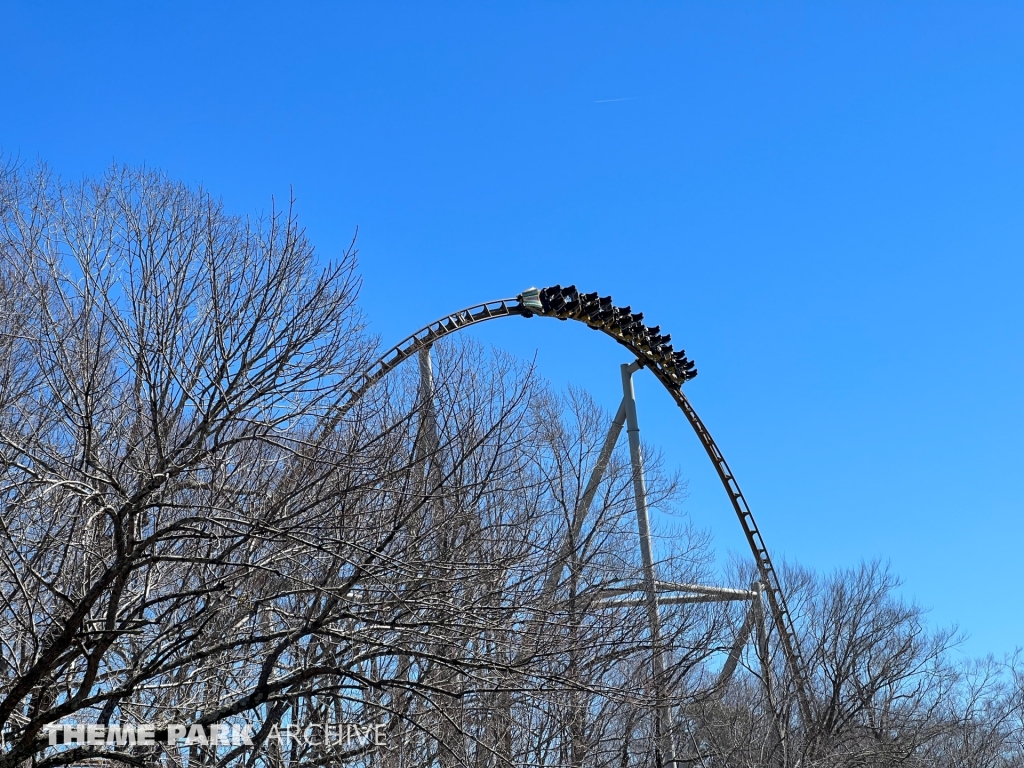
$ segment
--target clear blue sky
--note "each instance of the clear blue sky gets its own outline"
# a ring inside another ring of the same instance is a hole
[[[67,178],[100,171],[111,161],[148,164],[215,191],[240,213],[263,209],[294,187],[301,217],[325,257],[338,252],[359,226],[365,307],[382,338],[392,340],[457,307],[557,282],[612,294],[659,323],[696,359],[701,373],[687,390],[738,474],[773,553],[825,570],[873,557],[889,558],[936,624],[957,623],[971,634],[970,653],[1004,652],[1024,643],[1021,589],[1024,331],[1024,5],[1007,3],[464,3],[45,3],[0,1],[0,147],[27,160],[44,159]],[[554,382],[583,384],[614,409],[618,363],[627,361],[610,341],[565,323],[513,320],[482,331],[480,337],[531,357]],[[744,551],[738,527],[699,447],[664,393],[640,379],[642,427],[692,482],[687,512],[713,530],[720,550]]]

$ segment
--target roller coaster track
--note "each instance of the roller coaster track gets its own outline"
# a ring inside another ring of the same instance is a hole
[[[515,298],[501,299],[472,306],[441,318],[415,332],[384,353],[339,399],[334,423],[341,419],[366,391],[404,361],[441,338],[461,329],[493,319],[514,316],[528,317],[538,316],[577,320],[610,336],[636,356],[638,363],[652,372],[670,394],[686,417],[715,467],[741,525],[757,566],[785,659],[792,677],[801,717],[807,728],[812,723],[806,666],[802,658],[793,620],[787,606],[779,575],[773,565],[767,547],[735,477],[719,448],[682,390],[682,385],[698,373],[683,351],[674,352],[669,335],[662,335],[659,327],[644,326],[642,313],[632,313],[630,307],[616,307],[610,297],[600,297],[597,293],[581,294],[573,287],[554,286],[543,289],[529,289]]]

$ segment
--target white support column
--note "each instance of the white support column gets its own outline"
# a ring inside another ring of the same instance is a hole
[[[423,486],[425,491],[437,493],[440,482],[440,473],[436,455],[439,445],[435,399],[435,389],[432,369],[431,344],[419,349],[418,358],[420,377],[420,432],[417,458],[423,462]]]
[[[420,462],[420,497],[435,519],[441,516],[438,498],[442,478],[438,455],[439,445],[435,391],[431,355],[431,344],[419,349],[418,358],[420,378],[419,432],[416,450],[417,458]],[[454,723],[461,705],[455,700],[448,706],[440,696],[435,702],[439,709],[439,720],[437,724],[437,737],[440,747],[437,757],[439,768],[456,768],[463,764],[463,756],[455,747],[463,741]],[[443,690],[447,685],[455,686],[454,676],[450,671],[441,675],[437,686]],[[447,651],[442,644],[432,650],[441,658],[447,657]]]
[[[638,363],[620,365],[626,417],[627,432],[633,475],[633,480],[642,562],[645,597],[652,647],[652,659],[657,724],[657,741],[662,767],[673,768],[676,764],[671,709],[667,686],[664,655],[651,538],[636,405],[632,374],[641,367]]]

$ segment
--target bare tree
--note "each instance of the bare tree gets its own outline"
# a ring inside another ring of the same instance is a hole
[[[899,580],[882,563],[872,562],[823,577],[793,566],[786,568],[786,583],[805,655],[810,664],[815,721],[807,725],[799,720],[783,661],[773,656],[767,671],[751,658],[724,697],[701,710],[699,752],[710,765],[845,768],[856,766],[1008,766],[1020,763],[1020,692],[1011,662],[960,662],[952,653],[959,639],[954,631],[928,629],[922,607],[898,597]]]
[[[556,396],[529,366],[470,342],[438,345],[436,372],[398,369],[349,408],[343,398],[376,354],[376,342],[364,335],[352,247],[331,264],[319,261],[290,208],[255,220],[230,216],[216,199],[152,172],[114,168],[101,179],[74,185],[8,163],[0,172],[0,542],[0,768],[19,765],[314,766],[344,762],[376,768],[543,766],[618,768],[654,765],[658,757],[652,659],[660,653],[682,764],[706,766],[1012,766],[1022,760],[1021,677],[1017,662],[953,663],[954,635],[926,629],[921,609],[896,597],[897,579],[877,563],[824,578],[790,567],[785,580],[810,674],[814,722],[800,720],[791,681],[759,604],[675,603],[661,606],[661,639],[655,644],[643,602],[605,598],[641,580],[630,460],[615,450],[592,497],[586,493],[610,418],[581,391]],[[667,582],[715,582],[707,537],[681,523],[664,531],[657,568]],[[154,723],[155,744],[50,744],[46,726],[73,721],[102,725]],[[169,724],[251,724],[253,743],[178,745]],[[275,739],[275,734],[307,724],[378,724],[374,739]],[[682,487],[648,449],[645,469],[650,504],[671,512]],[[720,672],[726,654],[741,666],[727,685]],[[744,565],[730,579],[745,587],[755,574]],[[736,647],[754,622],[753,643]]]
[[[13,765],[34,753],[42,725],[87,709],[101,722],[141,700],[143,717],[151,704],[143,692],[191,675],[188,695],[161,706],[202,707],[205,671],[220,663],[254,677],[210,717],[238,712],[315,673],[315,664],[279,678],[274,666],[336,609],[322,605],[295,624],[260,608],[260,593],[284,598],[300,532],[318,516],[337,470],[322,461],[331,439],[317,431],[339,384],[365,361],[372,348],[360,335],[352,252],[318,270],[311,248],[289,212],[253,222],[228,217],[217,202],[149,172],[115,170],[102,180],[73,187],[58,185],[42,170],[30,178],[8,167],[2,178],[1,244],[5,275],[16,275],[18,291],[6,296],[0,453],[4,501],[2,589],[4,680],[0,721],[17,724],[13,745],[0,762]],[[335,556],[338,586],[344,583],[345,569]]]
[[[212,198],[151,172],[115,168],[99,181],[63,185],[46,173],[7,166],[0,178],[0,267],[4,279],[0,310],[0,523],[4,546],[0,559],[0,720],[7,729],[0,765],[52,766],[99,758],[117,762],[320,764],[348,757],[368,764],[485,765],[554,761],[559,749],[579,765],[609,751],[618,755],[646,725],[643,624],[639,610],[598,610],[594,597],[603,585],[637,577],[627,546],[629,463],[618,456],[569,563],[561,558],[567,514],[578,502],[604,417],[585,399],[570,403],[576,421],[561,421],[562,406],[528,368],[463,344],[446,347],[436,396],[427,407],[414,372],[392,377],[341,417],[339,396],[370,362],[375,345],[362,334],[353,251],[322,267],[290,210],[254,220],[232,217]],[[47,746],[45,726],[73,718],[101,724],[157,723],[158,743],[151,747]],[[385,724],[389,745],[274,744],[271,730],[286,723],[370,720]],[[252,749],[164,745],[168,723],[228,724],[251,716],[262,724]],[[678,647],[693,651],[692,624],[680,621]],[[572,700],[568,721],[559,704]]]

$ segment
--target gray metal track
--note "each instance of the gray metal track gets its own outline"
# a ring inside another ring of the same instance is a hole
[[[524,312],[518,299],[501,299],[480,304],[455,312],[431,323],[407,337],[386,352],[362,374],[342,396],[336,406],[337,411],[334,419],[340,419],[370,387],[403,362],[438,339],[466,327],[496,318],[512,316],[522,316]]]
[[[565,320],[574,319],[608,335],[635,355],[639,364],[651,370],[679,406],[708,454],[734,508],[756,563],[787,664],[794,681],[801,716],[806,726],[810,728],[812,720],[805,664],[779,577],[749,506],[725,458],[699,416],[682,391],[682,385],[698,373],[683,351],[674,351],[669,336],[660,334],[660,328],[644,326],[642,313],[633,314],[629,307],[615,307],[610,297],[579,293],[574,287],[553,286],[545,289],[528,289],[518,296],[479,304],[446,316],[420,329],[387,351],[344,394],[338,404],[336,419],[340,419],[370,387],[403,362],[438,339],[469,326],[497,318],[515,316],[531,317],[535,315]]]

